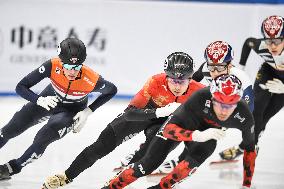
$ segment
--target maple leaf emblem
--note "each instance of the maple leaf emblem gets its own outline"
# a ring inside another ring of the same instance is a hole
[[[235,89],[236,84],[233,84],[232,80],[231,79],[227,79],[225,83],[222,83],[221,88],[222,86],[222,92],[227,95],[234,94],[232,93],[236,90]]]

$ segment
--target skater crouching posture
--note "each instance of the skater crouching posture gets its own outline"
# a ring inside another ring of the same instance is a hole
[[[108,154],[127,139],[131,138],[141,131],[146,130],[153,129],[155,134],[169,116],[180,104],[184,102],[196,91],[204,87],[203,85],[191,79],[193,72],[193,60],[188,54],[181,52],[175,52],[167,57],[164,64],[164,69],[165,73],[158,74],[151,77],[140,91],[134,96],[129,105],[122,114],[118,115],[101,133],[96,142],[84,149],[75,159],[67,170],[65,170],[63,174],[57,174],[48,178],[44,183],[43,188],[54,189],[69,183],[81,173],[88,168],[92,166],[95,162]]]
[[[115,178],[109,181],[109,185],[102,189],[120,189],[125,187],[136,180],[140,177],[150,174],[154,170],[163,162],[172,147],[179,142],[184,141],[185,145],[189,147],[185,158],[175,167],[173,171],[163,178],[158,185],[150,187],[149,189],[171,189],[176,184],[195,172],[198,167],[213,153],[216,147],[216,140],[221,139],[225,134],[224,129],[231,128],[236,128],[241,130],[245,149],[243,159],[243,187],[250,188],[251,182],[254,172],[256,154],[255,150],[254,133],[254,122],[253,117],[246,102],[241,99],[242,93],[240,80],[235,75],[221,75],[214,80],[211,86],[200,90],[195,93],[171,115],[168,121],[163,125],[158,133],[153,139],[144,157],[123,171]]]
[[[41,157],[48,145],[53,142],[62,138],[71,130],[76,133],[80,131],[84,125],[89,115],[99,107],[111,99],[116,94],[117,90],[116,86],[83,64],[86,58],[86,48],[83,42],[75,38],[67,38],[61,42],[58,48],[59,58],[54,58],[49,60],[23,78],[18,84],[15,91],[22,97],[31,102],[23,106],[22,109],[15,113],[12,119],[0,131],[0,149],[11,139],[19,135],[29,128],[43,121],[48,119],[48,121],[37,133],[32,144],[24,153],[20,158],[14,159],[3,165],[0,165],[0,179],[9,179],[11,175],[17,174],[28,164]],[[45,78],[49,78],[51,82],[39,95],[29,89]],[[102,93],[94,102],[87,106],[88,100],[88,94],[92,92]]]
[[[194,73],[192,77],[194,80],[206,85],[209,86],[214,79],[219,76],[223,74],[231,74],[235,75],[239,78],[242,83],[242,87],[243,93],[242,97],[248,104],[251,112],[253,111],[254,103],[254,98],[252,86],[252,82],[246,73],[242,70],[234,66],[233,66],[232,62],[234,58],[233,48],[225,41],[214,41],[207,46],[204,52],[205,63],[201,64],[198,70]],[[178,163],[178,162],[182,161],[187,153],[188,148],[186,146],[183,151],[178,158],[172,159],[163,163],[159,168],[151,174],[165,174],[171,172]],[[137,161],[142,157],[138,158],[137,157],[141,150],[138,150],[129,160],[128,165]],[[128,161],[126,159],[120,162],[127,162],[123,164],[125,165]],[[235,152],[242,154],[243,150]],[[149,143],[142,145],[145,149],[145,145],[149,145]],[[127,157],[131,157],[130,155]]]

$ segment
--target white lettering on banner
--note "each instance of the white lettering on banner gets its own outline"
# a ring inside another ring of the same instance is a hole
[[[37,155],[36,153],[33,153],[29,159],[20,165],[23,167],[30,163],[31,163],[37,159],[39,159],[40,158],[42,154]]]
[[[200,13],[193,10],[205,10],[200,22],[205,23],[207,18],[213,15],[219,18],[221,23],[227,23],[227,28],[239,35],[231,39],[229,44],[234,44],[235,47],[241,47],[245,39],[241,36],[246,36],[250,31],[250,26],[255,26],[256,22],[264,19],[262,13],[268,10],[266,6],[260,7],[252,12],[250,3],[243,5],[241,10],[238,6],[228,5],[225,3],[214,4],[214,10],[211,5],[200,3],[185,2],[185,3],[171,2],[178,11],[175,15],[166,14],[169,8],[163,2],[156,5],[154,2],[139,3],[139,6],[133,6],[136,2],[127,2],[122,5],[115,2],[94,1],[59,2],[56,7],[58,10],[67,9],[71,12],[77,12],[73,19],[69,19],[62,25],[62,20],[58,19],[61,15],[61,11],[56,11],[52,14],[42,15],[42,18],[34,17],[34,15],[40,15],[46,8],[45,4],[40,1],[33,1],[33,6],[24,3],[20,0],[16,0],[17,4],[13,1],[8,1],[0,6],[0,17],[10,17],[2,22],[0,38],[10,40],[0,40],[0,49],[6,49],[1,51],[0,56],[0,62],[5,62],[5,70],[14,70],[15,74],[11,77],[10,72],[3,72],[2,77],[7,79],[3,80],[0,86],[0,92],[14,92],[14,88],[17,84],[26,74],[33,70],[46,61],[56,56],[57,45],[65,38],[75,36],[82,40],[88,49],[88,55],[86,61],[86,65],[105,74],[106,79],[112,79],[119,88],[118,94],[123,95],[134,95],[138,89],[150,75],[160,72],[163,66],[163,60],[172,52],[168,49],[180,49],[185,40],[190,36],[198,36],[189,44],[189,49],[195,49],[189,53],[193,57],[197,57],[196,62],[200,62],[204,61],[200,54],[204,49],[204,44],[195,42],[203,39],[199,36],[205,36],[209,39],[214,39],[214,34],[217,33],[221,36],[225,36],[227,32],[220,27],[214,32],[208,32],[206,24],[200,25],[199,30],[190,30],[190,26],[185,26],[184,30],[189,32],[181,32],[175,29],[188,18],[196,18]],[[141,36],[138,38],[131,35],[116,35],[119,33],[126,33],[130,30],[128,23],[138,22],[145,13],[154,19],[156,22],[143,22],[136,27],[135,32],[135,36]],[[88,17],[96,18],[98,16],[103,19],[96,26],[91,26],[87,24],[83,24],[79,27],[73,27],[74,23],[85,19],[84,12],[88,12]],[[248,59],[246,70],[250,76],[254,76],[258,68],[253,64],[256,58],[262,59],[258,56]],[[173,25],[165,32],[163,27],[157,26],[157,23],[162,22],[166,20]],[[268,7],[270,12],[283,12],[283,7],[279,6]],[[115,19],[108,14],[109,7],[115,8],[117,14]],[[34,87],[39,91],[47,85],[43,81]],[[116,20],[120,20],[120,27],[117,27],[112,23]],[[155,27],[155,32],[147,33],[147,29]],[[124,48],[117,48],[115,44],[124,44]],[[176,36],[167,40],[163,40],[165,36]],[[121,70],[127,70],[128,75],[122,75]],[[236,54],[240,54],[241,48],[236,48]],[[134,15],[128,16],[131,11],[138,12]],[[255,31],[252,36],[258,37],[259,33]],[[151,4],[155,5],[152,9],[146,9]],[[78,9],[79,4],[85,7],[83,9]],[[243,22],[236,24],[236,20],[243,20]],[[140,55],[142,52],[151,56],[144,56]],[[35,14],[25,14],[32,11]],[[193,26],[198,20],[193,20]],[[17,14],[13,14],[14,10],[17,10]],[[44,24],[38,20],[45,20]],[[151,49],[156,49],[155,54]],[[50,0],[50,2],[56,2],[56,0]],[[129,50],[125,55],[125,49]],[[127,41],[131,41],[131,43],[124,43]],[[29,21],[34,19],[34,23]],[[197,64],[196,69],[200,66]],[[142,35],[146,33],[150,35]]]

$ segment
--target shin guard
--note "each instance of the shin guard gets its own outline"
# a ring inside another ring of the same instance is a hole
[[[170,173],[165,177],[161,179],[160,183],[160,187],[163,189],[172,189],[172,188],[176,183],[180,182],[187,177],[195,172],[197,167],[191,167],[187,161],[183,160],[183,161],[179,163],[171,173]]]

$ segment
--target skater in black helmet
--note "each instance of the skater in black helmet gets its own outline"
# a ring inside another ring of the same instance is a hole
[[[116,94],[117,90],[116,86],[88,67],[83,64],[86,58],[86,48],[83,42],[75,38],[67,38],[61,42],[58,48],[59,57],[50,59],[33,71],[24,77],[18,84],[15,91],[22,97],[30,102],[24,105],[21,110],[15,113],[12,119],[0,131],[0,149],[11,139],[19,135],[31,127],[43,121],[49,120],[37,133],[32,144],[24,153],[21,157],[11,160],[5,164],[0,165],[0,179],[9,179],[11,175],[21,172],[23,167],[41,157],[48,145],[53,142],[60,139],[72,130],[76,134],[82,129],[89,115],[109,100]],[[50,78],[50,84],[39,94],[34,93],[30,88],[45,78]],[[88,95],[92,92],[98,92],[102,94],[93,102],[87,107]]]
[[[253,111],[254,105],[254,97],[252,87],[252,83],[248,75],[242,70],[238,68],[233,65],[234,54],[233,49],[227,42],[223,41],[214,41],[207,46],[204,52],[205,61],[193,75],[192,78],[197,81],[208,86],[211,84],[212,80],[219,76],[223,74],[232,74],[238,76],[242,83],[243,94],[242,97],[248,104],[251,112]],[[185,147],[183,152],[178,157],[164,162],[159,168],[155,170],[152,174],[166,174],[172,171],[177,164],[184,158],[187,153],[187,147]],[[142,157],[138,158],[136,157],[141,154],[140,149],[133,155],[128,155],[129,160],[122,160],[124,167],[139,160]],[[154,133],[151,135],[153,136],[156,134]]]
[[[99,159],[103,158],[115,149],[115,148],[128,139],[132,138],[141,131],[154,130],[150,133],[156,133],[169,116],[180,104],[184,102],[196,91],[204,87],[203,85],[191,79],[193,72],[193,59],[188,54],[181,52],[176,52],[169,55],[164,62],[164,69],[165,73],[156,74],[149,79],[148,80],[140,91],[134,96],[129,105],[122,114],[121,114],[110,123],[107,126],[101,133],[97,140],[91,145],[87,147],[79,154],[68,168],[63,173],[52,176],[46,179],[43,188],[48,189],[54,189],[66,185],[76,178],[84,171],[95,163]],[[147,137],[146,144],[151,141],[152,137]]]

